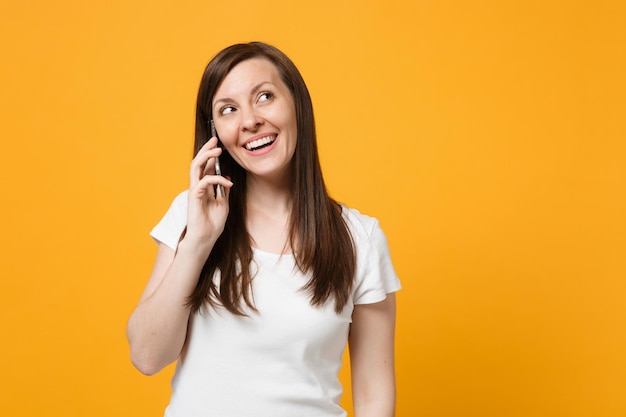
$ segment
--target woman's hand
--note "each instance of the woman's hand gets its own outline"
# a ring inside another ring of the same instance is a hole
[[[217,138],[212,137],[200,150],[191,163],[190,176],[190,187],[188,195],[187,228],[183,241],[190,243],[208,257],[210,251],[222,232],[229,212],[228,197],[233,183],[224,177],[215,174],[215,158],[222,154],[222,149],[217,146]],[[226,195],[222,196],[220,192],[215,192],[220,184],[225,188]]]

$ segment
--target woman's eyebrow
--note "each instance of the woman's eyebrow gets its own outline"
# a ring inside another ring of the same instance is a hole
[[[264,81],[254,86],[251,90],[250,95],[253,95],[257,93],[264,85],[269,84],[273,86],[274,84],[270,81]],[[230,102],[235,101],[231,98],[227,97],[222,97],[224,98],[220,98],[213,103],[213,107],[214,106],[221,102]]]
[[[269,84],[273,85],[274,84],[270,81],[263,81],[255,86],[251,91],[251,95],[253,95],[257,93],[265,84]]]

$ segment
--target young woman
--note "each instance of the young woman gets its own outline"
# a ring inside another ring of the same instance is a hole
[[[349,341],[355,417],[385,417],[394,415],[395,393],[394,360],[395,292],[401,287],[390,260],[386,239],[376,220],[335,202],[327,193],[319,164],[311,99],[299,71],[283,53],[269,45],[257,42],[226,47],[207,65],[197,99],[195,156],[191,164],[189,189],[179,195],[151,234],[158,244],[157,258],[145,291],[130,318],[127,330],[133,364],[143,373],[151,375],[178,359],[170,403],[164,414],[171,417],[215,416],[220,417],[339,417],[347,414],[339,405],[342,388],[337,378],[344,348]],[[215,169],[219,159],[222,176]],[[211,123],[218,133],[212,138]]]

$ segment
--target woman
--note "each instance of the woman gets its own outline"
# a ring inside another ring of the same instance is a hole
[[[342,354],[349,338],[355,417],[393,416],[395,400],[394,352],[395,302],[394,292],[401,288],[390,261],[386,240],[376,220],[338,204],[327,194],[318,158],[312,104],[306,85],[293,63],[280,50],[262,43],[232,45],[219,53],[207,66],[199,90],[196,115],[195,156],[191,164],[190,189],[179,195],[152,234],[159,247],[151,277],[138,304],[130,318],[127,330],[134,366],[149,376],[178,359],[171,400],[164,415],[187,417],[202,416],[317,417],[346,416],[339,403],[342,390],[338,377]],[[218,156],[223,176],[215,173]],[[213,122],[219,139],[210,134]]]

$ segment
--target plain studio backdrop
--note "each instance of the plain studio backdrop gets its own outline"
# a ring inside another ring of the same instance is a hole
[[[0,175],[1,187],[0,324],[2,328],[0,414],[8,416],[161,416],[168,399],[173,365],[154,377],[144,377],[131,366],[125,334],[126,321],[148,278],[156,248],[148,234],[178,192],[186,188],[192,150],[195,96],[204,66],[217,51],[232,43],[259,40],[276,45],[294,60],[308,84],[315,106],[322,166],[333,197],[381,220],[403,288],[398,295],[397,357],[398,417],[458,417],[623,417],[626,413],[626,252],[625,5],[616,1],[292,1],[35,1],[3,3],[0,14]],[[348,367],[340,375],[346,387],[343,404],[351,409]]]

